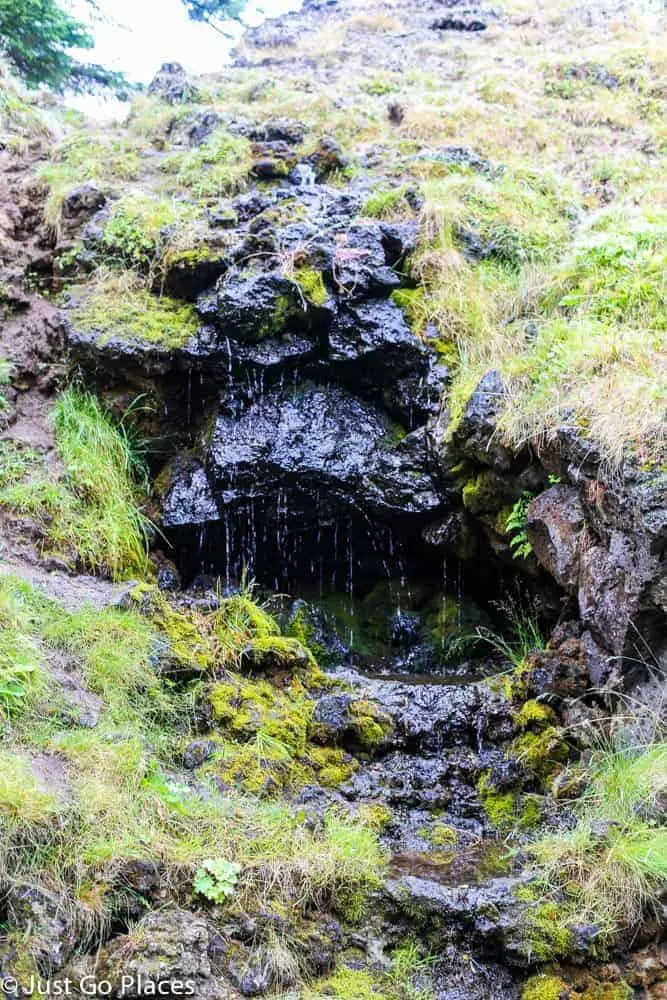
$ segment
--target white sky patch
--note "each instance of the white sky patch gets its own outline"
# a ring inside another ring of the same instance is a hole
[[[208,25],[191,21],[181,0],[97,0],[106,20],[92,24],[91,28],[96,40],[95,48],[77,53],[83,60],[96,62],[113,69],[125,72],[131,81],[148,83],[161,65],[166,62],[180,62],[190,74],[216,72],[227,63],[234,40],[225,38]],[[256,25],[266,18],[277,16],[300,7],[300,0],[250,0],[243,19],[249,25]],[[117,101],[84,96],[70,99],[68,103],[93,117],[106,119],[122,116],[126,106]],[[69,7],[73,14],[89,23],[90,7],[82,0],[70,0]],[[230,31],[237,40],[242,28],[230,21]]]

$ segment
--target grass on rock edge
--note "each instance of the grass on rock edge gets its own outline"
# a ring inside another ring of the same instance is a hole
[[[10,441],[0,442],[0,505],[10,512],[34,520],[42,532],[44,551],[58,555],[85,570],[118,579],[134,575],[143,576],[147,570],[147,540],[151,525],[141,510],[142,489],[146,486],[145,470],[125,426],[112,421],[95,396],[72,386],[57,398],[53,413],[53,424],[58,463],[57,468],[32,451],[18,448]]]

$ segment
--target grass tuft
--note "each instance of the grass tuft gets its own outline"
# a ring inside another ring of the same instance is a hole
[[[599,748],[589,764],[587,789],[576,805],[576,824],[570,829],[544,836],[529,845],[529,851],[538,863],[543,881],[549,891],[564,893],[577,920],[597,923],[606,937],[613,937],[621,929],[636,929],[648,910],[656,906],[667,877],[667,828],[665,824],[664,797],[667,786],[667,744],[659,741],[647,745]]]
[[[58,397],[53,414],[55,442],[62,469],[58,474],[49,474],[38,455],[7,446],[0,458],[0,504],[41,524],[47,549],[66,555],[70,552],[77,564],[88,570],[108,575],[115,579],[145,573],[147,568],[147,540],[150,524],[139,508],[139,487],[144,481],[144,471],[124,426],[114,424],[94,396],[71,387]]]

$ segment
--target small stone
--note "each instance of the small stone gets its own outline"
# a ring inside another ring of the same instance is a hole
[[[183,755],[183,766],[189,770],[193,770],[197,768],[216,754],[219,750],[219,746],[215,741],[208,739],[199,739],[190,743],[186,748]]]

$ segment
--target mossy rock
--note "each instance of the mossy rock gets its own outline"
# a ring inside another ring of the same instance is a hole
[[[521,996],[522,1000],[568,1000],[570,993],[569,988],[563,980],[556,976],[544,974],[540,974],[530,978],[524,986]]]
[[[493,828],[499,832],[505,834],[515,831],[525,832],[539,825],[543,814],[543,797],[535,794],[523,794],[517,789],[501,790],[494,788],[489,771],[485,771],[480,777],[477,786],[478,794],[487,819]]]
[[[307,648],[297,638],[280,636],[260,636],[249,643],[241,652],[240,667],[242,671],[253,673],[272,673],[285,670],[295,671],[316,667],[315,659]]]
[[[341,966],[325,980],[320,980],[307,990],[304,996],[305,1000],[318,1000],[325,997],[335,1000],[390,1000],[390,995],[383,991],[381,983],[383,976],[379,973],[374,973],[365,968],[353,968],[346,966]]]
[[[392,292],[390,297],[396,306],[402,310],[408,324],[416,335],[423,335],[428,322],[428,304],[425,287],[421,286],[417,288],[400,288]]]
[[[342,748],[318,746],[309,740],[309,730],[314,704],[305,687],[297,677],[285,687],[278,687],[264,679],[251,680],[245,677],[231,677],[226,681],[215,684],[209,694],[212,712],[220,733],[221,751],[206,768],[223,782],[246,793],[273,796],[314,783],[333,788],[348,780],[359,766],[357,761]]]
[[[456,845],[458,838],[457,832],[453,827],[440,822],[436,822],[427,831],[427,838],[435,847],[447,847],[451,848]]]
[[[351,703],[350,708],[351,725],[354,733],[355,740],[363,752],[373,753],[383,746],[387,744],[393,731],[393,722],[390,716],[374,703],[366,700],[359,700]]]
[[[519,736],[509,745],[508,754],[516,758],[532,777],[538,780],[542,786],[548,785],[568,760],[570,751],[568,746],[563,737],[563,732],[559,727],[549,726],[538,733],[532,732],[526,732]]]
[[[493,513],[504,507],[513,497],[513,492],[506,479],[503,479],[491,470],[484,470],[474,477],[467,480],[462,488],[462,501],[465,508],[472,514]]]
[[[294,278],[307,305],[317,308],[322,308],[327,302],[329,298],[329,294],[325,286],[322,273],[312,268],[303,267],[297,269],[294,274]]]
[[[359,811],[364,823],[371,829],[380,834],[386,831],[393,821],[394,815],[390,809],[381,803],[374,803],[372,804],[362,804]]]
[[[299,682],[295,681],[285,689],[279,689],[266,680],[250,680],[239,677],[215,684],[209,695],[214,718],[226,734],[241,740],[248,740],[260,733],[279,742],[291,752],[301,753],[305,750],[308,726],[313,710],[313,703]]]
[[[522,947],[528,961],[532,964],[544,963],[570,959],[574,952],[574,939],[570,926],[572,914],[567,907],[550,901],[542,902],[542,891],[537,884],[529,884],[515,890],[516,898],[526,904],[522,918]]]
[[[592,981],[595,974],[584,973],[585,983],[579,981],[582,977],[578,974],[574,977],[577,981],[575,986],[567,982],[558,975],[546,972],[532,977],[525,983],[520,1000],[627,1000],[635,994],[628,984],[623,981]]]
[[[547,705],[535,699],[530,699],[524,703],[514,717],[517,725],[521,730],[532,729],[540,730],[555,724],[556,718],[554,711]]]
[[[96,345],[101,349],[114,339],[129,343],[145,344],[172,350],[182,347],[196,335],[200,323],[192,304],[162,296],[153,296],[144,287],[139,287],[128,278],[125,287],[120,279],[112,277],[88,290],[81,299],[67,311],[75,340],[77,333],[94,336]]]
[[[141,583],[132,588],[126,596],[124,603],[126,607],[134,609],[153,623],[164,637],[168,645],[165,651],[166,672],[184,674],[193,673],[198,674],[211,669],[215,661],[214,647],[198,627],[197,622],[190,614],[174,610],[156,585]]]

